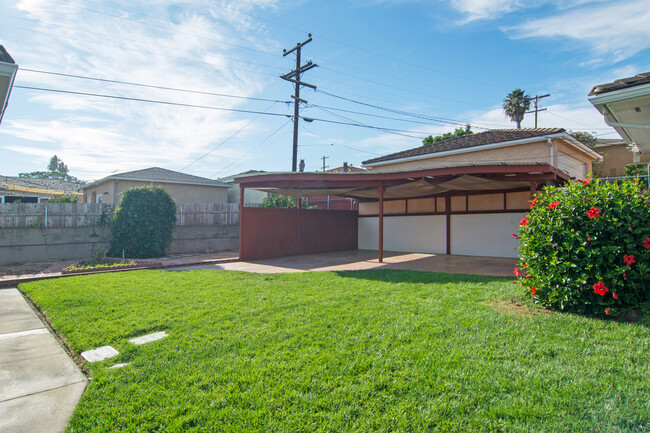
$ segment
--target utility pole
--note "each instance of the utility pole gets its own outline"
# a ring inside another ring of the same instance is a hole
[[[540,99],[550,96],[550,94],[546,94],[539,96],[537,95],[528,99],[534,101],[534,109],[525,113],[526,114],[533,113],[534,111],[535,115],[535,128],[537,128],[538,124],[537,119],[538,121],[538,118],[537,113],[541,111],[546,111],[546,108],[539,109],[538,107],[538,103],[539,99]]]
[[[285,48],[283,51],[283,57],[295,51],[296,53],[296,68],[292,71],[281,76],[282,79],[294,83],[295,87],[295,94],[291,96],[294,100],[294,119],[293,145],[292,168],[292,172],[296,172],[297,166],[298,129],[299,115],[299,106],[300,102],[307,103],[307,101],[300,98],[300,86],[306,86],[316,90],[316,86],[311,84],[305,83],[300,80],[300,75],[305,72],[313,68],[319,66],[309,61],[305,65],[301,65],[301,47],[312,41],[311,34],[310,32],[306,41],[299,43],[293,48],[287,51]]]
[[[325,172],[326,168],[330,167],[328,166],[326,166],[326,162],[325,161],[330,157],[323,156],[322,159],[323,163],[322,164],[322,171]]]

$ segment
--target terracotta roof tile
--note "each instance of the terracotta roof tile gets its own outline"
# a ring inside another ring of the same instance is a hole
[[[483,132],[465,135],[448,139],[428,145],[418,147],[376,158],[371,159],[363,162],[364,165],[371,165],[374,163],[430,154],[480,146],[523,139],[566,132],[563,128],[531,128],[527,129],[496,129]]]

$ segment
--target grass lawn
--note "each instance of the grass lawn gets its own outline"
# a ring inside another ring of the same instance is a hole
[[[140,271],[39,281],[20,286],[43,310],[76,353],[106,345],[114,346],[121,355],[89,366],[92,379],[68,427],[69,432],[132,431],[155,432],[209,431],[214,432],[276,431],[281,432],[451,431],[458,432],[650,432],[650,329],[643,326],[554,313],[550,314],[526,305],[518,307],[508,301],[522,293],[512,279],[386,270],[265,275],[220,271]],[[130,345],[129,338],[164,330],[170,337],[141,346]],[[127,368],[109,369],[111,364],[129,362]]]

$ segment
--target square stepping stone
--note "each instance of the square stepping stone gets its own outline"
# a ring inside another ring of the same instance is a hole
[[[129,342],[136,345],[140,345],[151,342],[159,340],[168,336],[168,334],[164,331],[160,332],[150,334],[135,338],[129,340]]]
[[[109,358],[113,357],[119,354],[115,349],[110,346],[102,346],[102,347],[81,353],[81,356],[89,362],[93,363],[94,362],[102,361]]]

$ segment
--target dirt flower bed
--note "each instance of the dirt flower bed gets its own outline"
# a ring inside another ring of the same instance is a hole
[[[123,261],[119,259],[113,259],[107,258],[100,262],[92,260],[84,260],[65,268],[60,272],[63,274],[67,274],[84,273],[98,271],[138,268],[151,265],[151,263],[142,263],[132,260]]]

